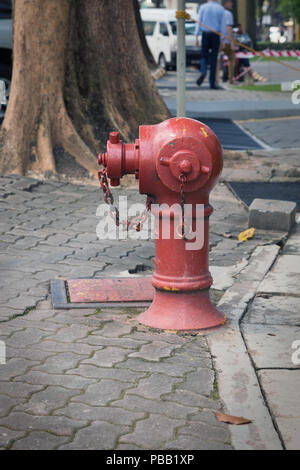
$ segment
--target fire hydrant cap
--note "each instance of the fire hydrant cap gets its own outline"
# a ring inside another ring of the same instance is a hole
[[[191,192],[196,191],[206,183],[210,177],[210,168],[212,168],[212,159],[209,150],[201,144],[201,142],[194,137],[190,136],[189,140],[180,138],[174,139],[162,147],[157,158],[157,172],[162,183],[170,189],[177,192],[180,191],[180,179],[183,173],[186,177],[186,191]],[[201,166],[207,167],[209,171],[205,172],[201,172]]]
[[[167,163],[169,163],[171,175],[178,181],[180,182],[181,176],[184,175],[186,176],[187,182],[191,182],[195,180],[199,177],[200,173],[200,169],[201,167],[199,159],[193,151],[180,150],[174,154],[170,159],[164,162],[164,166],[167,166]]]
[[[120,141],[120,133],[118,132],[111,132],[110,135],[109,139],[111,144],[118,144]]]

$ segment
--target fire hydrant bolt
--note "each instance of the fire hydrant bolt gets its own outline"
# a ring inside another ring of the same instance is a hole
[[[191,173],[193,167],[192,166],[191,162],[187,160],[183,160],[180,164],[180,169],[183,174],[187,174]]]
[[[202,173],[207,174],[210,172],[210,168],[206,166],[202,166],[201,169]]]

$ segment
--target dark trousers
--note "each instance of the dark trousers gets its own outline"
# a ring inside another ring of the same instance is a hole
[[[209,32],[202,32],[202,48],[201,69],[201,73],[206,75],[207,71],[207,66],[209,59],[209,54],[211,58],[210,81],[210,87],[215,86],[216,76],[217,62],[220,45],[220,37],[216,34]]]

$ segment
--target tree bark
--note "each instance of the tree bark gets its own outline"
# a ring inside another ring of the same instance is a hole
[[[253,42],[253,47],[256,48],[257,41],[256,28],[256,11],[257,1],[255,0],[247,0],[247,31]]]
[[[259,24],[259,39],[262,40],[263,32],[263,10],[264,0],[258,0],[257,5],[258,10]]]
[[[234,24],[237,25],[238,25],[239,22],[238,17],[238,7],[237,0],[233,0],[233,8]]]
[[[132,0],[19,0],[14,1],[14,64],[10,99],[0,134],[0,172],[24,174],[29,168],[43,172],[56,172],[55,149],[61,147],[92,174],[97,170],[97,154],[104,146],[108,131],[118,129],[126,140],[136,137],[139,125],[156,123],[169,117],[169,113],[161,98],[153,81],[139,39]]]

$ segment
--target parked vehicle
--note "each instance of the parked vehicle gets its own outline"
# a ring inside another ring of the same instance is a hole
[[[12,4],[12,0],[0,0],[0,102],[1,108],[6,106],[10,91],[11,78],[12,74]]]
[[[163,68],[172,70],[176,69],[177,41],[177,27],[176,10],[160,9],[149,8],[147,9],[141,9],[141,13],[146,39],[150,49],[156,62]],[[200,49],[195,46],[195,32],[196,24],[192,21],[186,21],[186,47],[187,65],[199,65],[201,56]]]

